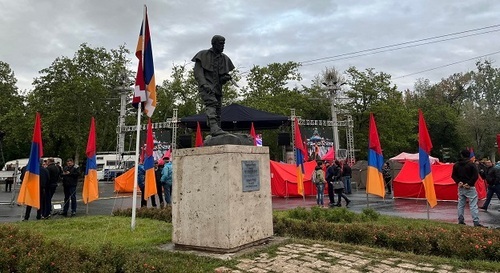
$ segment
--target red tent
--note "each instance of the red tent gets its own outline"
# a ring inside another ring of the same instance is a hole
[[[419,166],[418,162],[410,161],[406,160],[399,174],[394,178],[393,183],[394,197],[401,198],[425,198],[425,191],[419,175]],[[431,167],[434,181],[434,185],[437,199],[441,201],[457,201],[458,196],[456,183],[454,181],[451,176],[453,164],[433,164]],[[484,181],[479,177],[476,183],[476,190],[478,193],[478,198],[483,200],[486,196],[486,187]]]
[[[335,158],[335,152],[333,147],[331,147],[327,152],[326,154],[321,157],[322,160],[333,161]]]
[[[272,195],[283,197],[290,197],[299,196],[297,189],[297,184],[296,165],[292,164],[282,163],[274,161],[270,161],[271,181],[271,185]],[[316,189],[311,180],[311,176],[317,164],[316,161],[310,161],[304,163],[304,169],[305,173],[304,178],[304,193],[307,195],[316,195]]]

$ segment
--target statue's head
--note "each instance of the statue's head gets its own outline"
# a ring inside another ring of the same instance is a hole
[[[211,41],[212,47],[216,53],[222,53],[224,49],[225,42],[225,38],[223,36],[219,35],[214,35]]]

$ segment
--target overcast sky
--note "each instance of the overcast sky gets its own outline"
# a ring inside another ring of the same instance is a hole
[[[9,64],[14,72],[21,90],[32,90],[31,83],[41,69],[49,67],[56,58],[62,56],[72,57],[82,43],[87,43],[93,47],[104,47],[109,50],[124,44],[134,52],[142,19],[143,5],[147,3],[151,32],[157,84],[169,77],[173,64],[189,63],[196,52],[210,47],[210,39],[215,33],[226,37],[225,52],[241,71],[247,71],[254,65],[264,66],[270,63],[293,61],[305,64],[299,70],[304,79],[300,84],[309,86],[312,79],[327,67],[344,71],[351,66],[356,66],[360,71],[370,68],[390,74],[399,90],[412,89],[417,78],[429,79],[433,83],[454,73],[473,70],[478,56],[488,55],[489,60],[498,61],[500,54],[490,54],[500,51],[500,26],[492,27],[500,23],[500,1],[481,0],[471,1],[442,0],[408,1],[395,0],[387,1],[359,0],[355,1],[299,0],[168,0],[146,1],[124,0],[0,0],[0,27],[1,39],[0,60]],[[449,41],[424,40],[430,44],[414,47],[411,41],[440,36]],[[482,28],[483,30],[462,33],[470,37],[442,36]],[[375,53],[364,50],[382,47],[385,52]],[[342,55],[362,51],[365,56]],[[135,68],[138,61],[134,58],[132,63]],[[404,43],[396,47],[385,46]],[[404,46],[409,48],[395,50]],[[309,62],[318,59],[322,61]]]

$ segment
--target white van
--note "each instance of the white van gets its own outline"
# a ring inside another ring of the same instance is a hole
[[[18,177],[17,181],[21,180],[20,179],[20,172],[21,168],[27,165],[29,160],[29,158],[22,158],[20,159],[13,160],[6,162],[6,163],[2,169],[2,173],[6,174],[7,168],[9,165],[12,166],[16,166],[17,163],[18,169]],[[62,167],[62,159],[57,157],[52,157],[57,165],[58,162]],[[46,160],[51,157],[43,157],[41,161]],[[0,177],[0,181],[4,181],[5,179],[4,177]],[[3,176],[5,175],[0,175]]]
[[[113,180],[114,178],[133,166],[135,162],[135,155],[126,154],[122,156],[120,154],[112,153],[107,154],[96,154],[97,176],[98,180],[107,180],[105,181]]]

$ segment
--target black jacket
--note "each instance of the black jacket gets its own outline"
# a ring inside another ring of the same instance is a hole
[[[474,163],[471,162],[469,158],[464,158],[454,164],[452,172],[452,178],[455,182],[456,183],[462,182],[465,184],[467,184],[472,187],[476,185],[475,184],[478,178],[478,170]]]
[[[59,178],[61,174],[60,171],[59,167],[54,163],[51,163],[46,169],[48,170],[50,177],[49,184],[48,182],[48,187],[57,187]]]
[[[342,176],[347,177],[352,177],[352,170],[350,166],[346,163],[343,166],[342,172]]]
[[[50,182],[50,176],[49,171],[45,168],[41,166],[40,167],[40,188],[42,189],[46,189]]]
[[[341,170],[339,166],[335,165],[331,165],[327,170],[327,179],[326,177],[327,182],[339,181],[341,174]]]
[[[497,184],[500,184],[500,166],[493,166],[488,169],[486,179],[487,183],[489,186],[493,186]]]
[[[63,180],[63,186],[76,186],[78,181],[78,178],[80,174],[78,167],[74,166],[70,167],[69,166],[65,166],[63,169],[63,174],[61,175]],[[65,174],[66,171],[70,172],[67,174]]]

